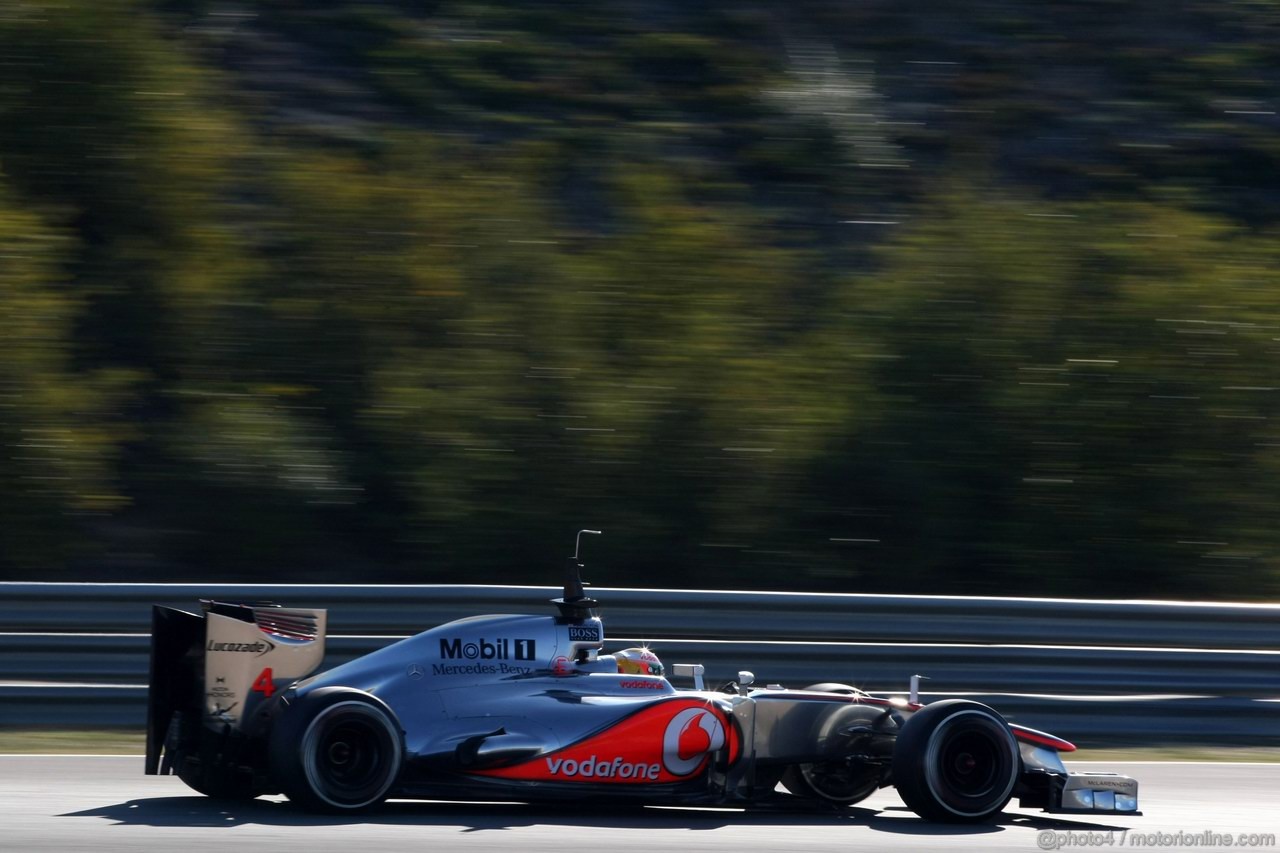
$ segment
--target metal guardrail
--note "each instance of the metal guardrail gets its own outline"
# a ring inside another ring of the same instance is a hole
[[[726,680],[742,669],[751,670],[758,678],[798,686],[835,679],[876,692],[903,689],[910,674],[929,674],[931,686],[941,690],[1000,693],[1157,694],[1168,693],[1247,697],[1280,695],[1280,651],[1174,651],[1143,649],[984,645],[815,643],[657,639],[649,643],[666,662],[704,662],[710,676]],[[146,682],[148,635],[45,634],[0,634],[0,681],[52,682],[136,685]],[[323,667],[332,667],[387,645],[394,637],[330,635]],[[607,637],[610,650],[643,642],[641,637]]]
[[[616,635],[688,638],[898,642],[993,643],[1280,650],[1280,605],[941,596],[654,590],[595,588],[609,632]],[[409,634],[467,614],[538,612],[544,601],[560,594],[560,588],[539,586],[395,585],[81,584],[0,582],[0,631],[70,631],[144,634],[149,628],[149,610],[137,605],[155,603],[190,609],[199,597],[238,601],[270,600],[300,607],[328,607],[331,632],[341,634]]]
[[[950,695],[983,696],[1009,718],[1087,742],[1228,741],[1280,743],[1280,605],[734,592],[598,589],[611,650],[633,642],[648,641],[666,661],[702,661],[713,681],[750,668],[761,683],[781,682],[793,687],[834,679],[878,692],[903,691],[912,673],[929,674],[927,699]],[[0,583],[0,725],[141,725],[144,716],[150,603],[195,609],[199,597],[329,608],[330,630],[326,668],[423,629],[474,613],[538,613],[560,590],[548,587],[422,586],[316,586]]]

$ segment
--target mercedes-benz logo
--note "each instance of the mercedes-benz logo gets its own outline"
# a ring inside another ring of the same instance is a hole
[[[424,669],[417,663],[412,663],[407,670],[407,674],[410,679],[417,680],[423,677],[424,673]]]

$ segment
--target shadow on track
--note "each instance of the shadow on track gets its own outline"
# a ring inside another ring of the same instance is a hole
[[[900,806],[882,810],[854,807],[837,810],[816,809],[782,800],[750,809],[607,805],[583,805],[422,801],[390,801],[375,811],[353,816],[327,816],[305,812],[282,800],[265,798],[238,802],[213,800],[199,795],[137,799],[59,816],[103,818],[117,825],[164,827],[235,827],[249,825],[288,827],[348,826],[352,824],[457,827],[463,833],[510,830],[539,825],[609,829],[615,828],[713,830],[728,826],[812,826],[818,824],[861,824],[873,831],[922,836],[975,835],[1001,832],[1013,826],[1033,829],[1116,830],[1124,828],[1056,818],[1004,813],[992,822],[960,825],[929,823]]]
[[[934,835],[976,835],[1003,831],[1008,828],[1023,828],[1037,830],[1050,829],[1068,831],[1123,831],[1127,827],[1107,825],[1048,815],[1030,815],[1019,813],[1001,813],[990,821],[967,824],[946,824],[932,823],[918,817],[906,807],[898,806],[875,812],[863,822],[873,831],[925,836]]]

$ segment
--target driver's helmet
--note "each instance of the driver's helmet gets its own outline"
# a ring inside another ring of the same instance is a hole
[[[657,655],[648,649],[635,647],[626,649],[616,652],[612,655],[617,663],[619,673],[660,676],[664,675],[664,667]]]

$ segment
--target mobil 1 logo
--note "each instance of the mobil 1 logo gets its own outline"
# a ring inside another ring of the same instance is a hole
[[[474,640],[464,640],[460,638],[440,638],[439,643],[441,659],[488,660],[535,660],[535,639],[523,639],[499,638],[492,640],[481,638]]]

